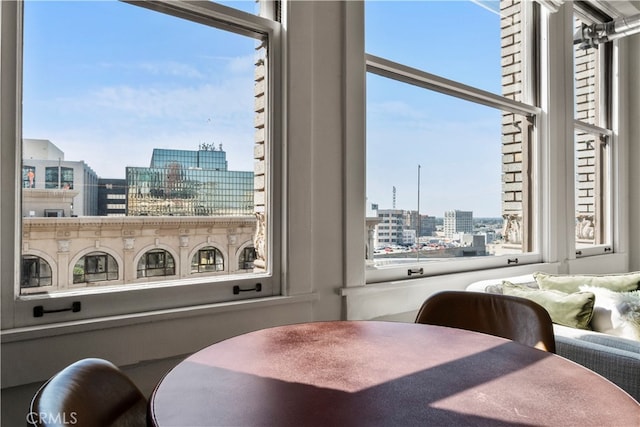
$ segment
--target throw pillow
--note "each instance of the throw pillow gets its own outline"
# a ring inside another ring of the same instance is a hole
[[[533,281],[518,283],[511,282],[510,280],[503,280],[501,284],[495,284],[486,286],[484,290],[487,293],[499,294],[503,294],[502,283],[509,283],[513,285],[521,286],[533,289],[539,289],[537,282]]]
[[[594,331],[601,332],[629,339],[640,340],[640,291],[620,292],[616,292],[603,288],[585,285],[579,287],[584,292],[591,292],[595,294],[595,301],[593,318],[591,324]]]
[[[548,311],[553,322],[561,325],[584,329],[589,329],[589,324],[592,318],[595,295],[590,292],[579,292],[567,294],[559,291],[536,289],[515,285],[505,281],[502,286],[503,290],[503,294],[516,296],[526,298],[538,303]]]
[[[630,291],[639,289],[640,281],[640,272],[636,272],[616,274],[590,275],[589,274],[575,275],[552,274],[541,272],[537,272],[533,274],[536,281],[541,289],[552,289],[567,293],[571,293],[578,292],[581,285],[590,285],[608,289],[619,292]]]

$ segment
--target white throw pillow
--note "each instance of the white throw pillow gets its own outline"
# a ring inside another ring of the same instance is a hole
[[[594,331],[601,332],[621,337],[640,341],[640,291],[618,292],[604,288],[586,285],[581,285],[580,290],[584,292],[592,292],[595,296],[594,311],[591,326]]]

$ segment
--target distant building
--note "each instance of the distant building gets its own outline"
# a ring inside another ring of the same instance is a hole
[[[98,186],[98,216],[126,216],[126,199],[127,183],[126,179],[106,179],[100,178]]]
[[[417,237],[416,230],[410,229],[404,229],[402,233],[402,245],[408,246],[412,246],[416,244],[417,242]]]
[[[453,210],[451,211],[446,211],[444,217],[444,233],[446,238],[452,238],[457,233],[473,233],[473,211],[468,211]]]
[[[377,215],[380,221],[376,226],[376,230],[375,247],[381,247],[403,244],[404,216],[404,210],[394,209],[386,209],[382,210],[378,210]]]
[[[49,140],[35,139],[23,139],[23,146],[22,185],[23,189],[23,216],[32,217],[54,216],[58,217],[69,216],[88,216],[97,215],[98,183],[98,175],[83,161],[64,161],[64,153]]]
[[[413,230],[416,232],[416,236],[420,237],[425,236],[430,236],[434,234],[436,230],[436,218],[425,215],[418,215],[418,211],[412,210],[410,211],[404,211],[403,217],[404,225],[405,229]]]
[[[431,236],[435,235],[436,229],[436,218],[433,216],[421,215],[421,223],[420,236]]]
[[[227,167],[226,152],[221,148],[216,150],[212,145],[202,144],[197,151],[166,149],[154,149],[150,167],[126,167],[127,195],[127,215],[132,216],[148,215],[153,216],[163,215],[186,216],[230,216],[254,214],[254,173],[250,171],[229,171]]]

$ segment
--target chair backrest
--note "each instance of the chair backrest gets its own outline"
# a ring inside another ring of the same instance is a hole
[[[414,322],[459,328],[493,335],[505,338],[546,351],[555,353],[555,342],[552,323],[549,313],[541,306],[535,302],[524,298],[506,295],[464,291],[443,291],[432,295],[424,302]]]
[[[147,400],[140,390],[123,372],[110,362],[101,359],[89,358],[73,363],[52,377],[37,391],[32,400],[28,421],[31,426],[60,426],[64,425],[93,426],[147,426]]]

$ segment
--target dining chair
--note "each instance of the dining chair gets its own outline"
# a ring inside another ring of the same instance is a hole
[[[147,425],[147,399],[129,377],[111,362],[96,358],[86,358],[78,361],[66,367],[43,384],[33,397],[27,419],[30,426],[60,426],[64,425],[134,427]]]
[[[555,353],[555,342],[552,323],[549,313],[540,305],[533,301],[524,298],[506,295],[464,291],[442,291],[432,295],[424,301],[416,317],[415,323],[428,324],[458,328],[489,334],[505,338],[549,352]]]

